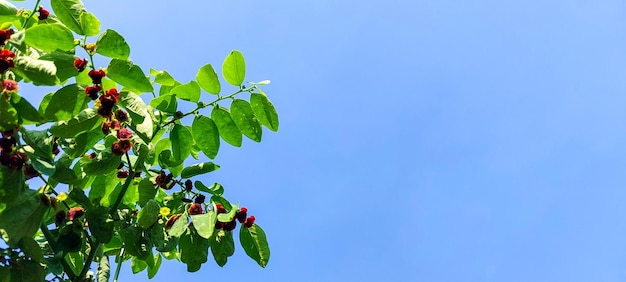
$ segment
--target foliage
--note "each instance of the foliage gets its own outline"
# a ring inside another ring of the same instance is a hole
[[[0,234],[7,248],[0,248],[0,281],[108,281],[111,276],[116,280],[122,263],[130,262],[133,273],[145,271],[150,279],[156,275],[163,260],[178,260],[186,264],[189,272],[197,271],[210,255],[222,267],[235,250],[234,230],[239,226],[239,241],[246,254],[264,268],[267,264],[270,253],[265,233],[245,208],[230,202],[224,197],[224,187],[218,183],[204,183],[199,177],[221,167],[212,161],[200,161],[200,154],[213,161],[224,144],[240,147],[244,136],[260,143],[264,127],[277,132],[279,123],[275,108],[260,87],[270,82],[245,83],[246,65],[242,52],[234,51],[227,55],[221,67],[222,81],[210,63],[200,67],[194,80],[183,84],[165,71],[150,70],[148,75],[130,60],[131,50],[123,36],[111,29],[102,30],[96,16],[88,12],[80,0],[50,0],[50,12],[37,1],[34,10],[18,9],[8,1],[0,0],[0,132]],[[44,96],[37,107],[19,94],[18,85],[23,83],[45,86],[58,86],[57,90]],[[223,94],[222,80],[235,87],[232,93]],[[29,187],[28,179],[44,184],[39,190]],[[105,68],[95,65],[94,58],[108,62]],[[117,270],[111,274],[110,261],[117,261]]]

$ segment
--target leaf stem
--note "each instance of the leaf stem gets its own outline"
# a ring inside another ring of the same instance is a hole
[[[189,112],[184,114],[180,117],[178,118],[174,118],[165,123],[166,124],[161,125],[162,128],[167,127],[167,126],[176,122],[176,120],[179,120],[185,117],[196,113],[200,110],[209,106],[216,106],[219,101],[225,100],[231,98],[232,98],[236,95],[243,92],[250,92],[257,87],[255,85],[249,88],[243,88],[243,87],[236,91],[228,95],[224,96],[218,96],[218,98],[213,101],[209,103],[198,103],[197,107]]]
[[[33,10],[29,16],[25,21],[23,25],[24,30],[25,29],[27,25],[27,24],[31,18],[32,18],[40,4],[41,0],[37,0],[35,4],[35,8],[34,6]]]
[[[121,247],[120,254],[118,254],[116,261],[117,265],[116,266],[116,270],[113,278],[113,282],[117,282],[120,272],[123,258],[125,250],[126,249],[122,248]]]
[[[89,240],[90,250],[90,251],[86,260],[82,270],[78,277],[79,279],[83,279],[87,273],[90,268],[90,266],[97,252],[97,250],[100,246],[100,245],[94,237],[94,240]]]

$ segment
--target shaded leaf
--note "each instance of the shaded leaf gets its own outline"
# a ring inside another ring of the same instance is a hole
[[[95,110],[90,108],[88,108],[83,110],[75,117],[67,121],[60,121],[50,127],[50,132],[54,135],[58,137],[65,138],[72,138],[76,136],[81,133],[88,131],[99,126],[102,121]]]
[[[109,243],[113,236],[114,222],[109,213],[109,209],[101,206],[97,206],[86,210],[86,218],[88,222],[89,229],[92,235],[101,243]]]
[[[49,120],[59,121],[60,120],[68,120],[76,116],[82,110],[85,108],[89,100],[87,96],[79,89],[77,84],[70,84],[56,91],[52,96],[44,113],[44,116]]]

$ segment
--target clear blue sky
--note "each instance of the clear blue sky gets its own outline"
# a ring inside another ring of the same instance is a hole
[[[239,248],[223,269],[210,261],[197,273],[189,274],[182,263],[166,262],[154,281],[183,281],[189,279],[224,279],[234,281],[626,281],[626,46],[626,4],[622,1],[446,1],[362,1],[213,0],[207,1],[85,0],[86,6],[100,18],[104,27],[116,29],[130,42],[132,60],[142,66],[168,70],[180,81],[192,80],[198,67],[209,62],[219,66],[230,49],[242,50],[248,64],[248,81],[273,80],[265,89],[279,111],[281,126],[279,134],[264,134],[262,143],[246,142],[240,150],[224,146],[216,160],[223,168],[206,179],[220,182],[227,188],[226,197],[247,206],[268,234],[272,255],[267,269],[261,269]],[[125,281],[142,281],[147,275],[132,276],[126,264],[122,276]]]

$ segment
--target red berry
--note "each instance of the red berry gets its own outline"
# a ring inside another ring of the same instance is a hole
[[[104,70],[100,69],[98,70],[90,70],[88,74],[89,76],[92,80],[93,84],[101,84],[102,80],[102,78],[106,76],[106,74]]]
[[[191,205],[188,211],[189,211],[189,214],[192,215],[201,214],[203,210],[201,204],[195,203]]]
[[[224,208],[222,204],[218,203],[216,205],[217,212],[218,214],[222,213],[226,213],[227,212],[225,208]]]
[[[66,212],[63,210],[59,210],[55,215],[55,223],[57,226],[61,225],[64,221],[66,217]]]
[[[27,180],[36,177],[37,177],[41,174],[30,164],[24,167],[24,174]]]
[[[236,218],[240,223],[244,223],[245,220],[247,216],[247,208],[243,207],[237,212],[236,217]]]
[[[192,181],[188,179],[184,183],[185,189],[188,193],[189,192],[193,189],[193,185]]]
[[[165,229],[170,229],[176,221],[177,220],[181,217],[181,214],[174,214],[168,219],[165,225]]]
[[[11,28],[4,30],[0,30],[0,45],[5,45],[7,39],[8,40],[9,40],[14,32]]]
[[[118,139],[123,140],[127,140],[131,138],[132,136],[132,131],[126,128],[124,128],[117,131],[117,135]]]
[[[199,204],[204,203],[205,199],[205,196],[200,194],[199,196],[198,194],[194,200],[194,202]]]
[[[4,79],[3,82],[3,88],[5,92],[11,92],[9,93],[16,92],[18,89],[18,85],[16,81],[8,79]]]
[[[128,115],[124,110],[120,109],[119,109],[115,111],[115,118],[120,122],[124,122],[128,120]]]
[[[225,223],[224,222],[224,227],[222,228],[226,231],[231,231],[235,229],[236,227],[236,221],[233,219],[232,221]]]
[[[77,219],[84,215],[85,212],[83,208],[81,207],[75,207],[70,209],[68,215],[68,219],[71,220]]]
[[[86,96],[90,97],[92,100],[96,100],[98,97],[101,90],[101,87],[97,85],[93,85],[95,86],[89,86],[85,88],[85,92]]]
[[[125,170],[123,171],[118,171],[117,174],[117,178],[123,179],[121,178],[127,178],[129,175],[129,171]]]
[[[84,71],[85,67],[87,66],[88,62],[85,58],[81,59],[80,58],[76,58],[74,62],[74,67],[78,70],[76,71],[80,72]]]
[[[254,225],[255,219],[255,217],[253,216],[248,217],[245,221],[244,224],[245,227],[249,228]]]
[[[40,20],[46,20],[49,16],[50,12],[45,9],[41,6],[40,6],[38,10],[39,13],[38,18]]]

